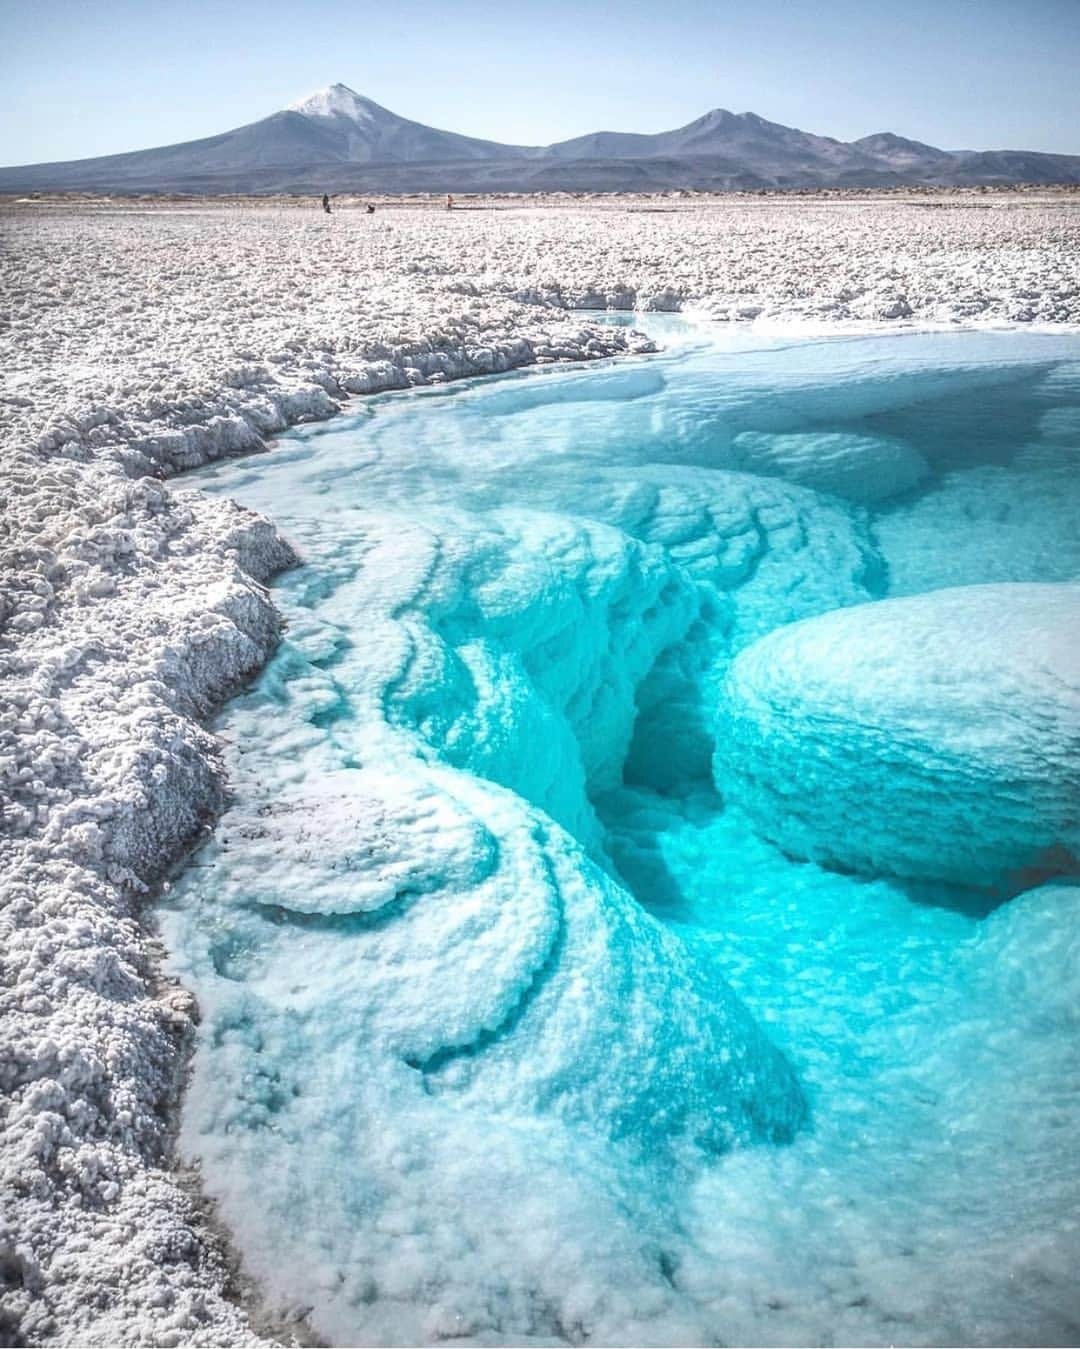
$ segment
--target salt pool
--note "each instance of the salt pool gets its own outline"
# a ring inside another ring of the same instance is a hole
[[[274,588],[289,630],[263,677],[220,716],[234,790],[231,807],[160,909],[173,970],[196,992],[204,1016],[180,1140],[272,1300],[305,1306],[319,1334],[346,1343],[1074,1343],[1079,1332],[1080,888],[1074,883],[1080,702],[1075,658],[1080,566],[1080,341],[1074,336],[984,332],[792,338],[727,335],[659,316],[643,321],[669,347],[662,355],[599,368],[544,371],[370,400],[354,415],[288,435],[271,456],[219,464],[189,480],[272,515],[305,561]]]

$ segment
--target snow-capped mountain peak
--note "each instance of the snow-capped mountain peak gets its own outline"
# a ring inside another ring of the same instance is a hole
[[[357,123],[371,122],[379,113],[386,111],[343,84],[337,83],[326,87],[289,105],[286,110],[296,112],[309,117],[334,118],[344,118]]]
[[[260,120],[197,141],[81,161],[0,169],[0,191],[292,191],[310,188],[322,191],[664,191],[691,187],[712,190],[925,184],[1080,183],[1080,157],[1020,152],[950,152],[884,132],[847,143],[771,122],[757,115],[715,108],[687,125],[660,133],[595,132],[545,146],[518,146],[454,133],[402,117],[341,83],[333,83]]]

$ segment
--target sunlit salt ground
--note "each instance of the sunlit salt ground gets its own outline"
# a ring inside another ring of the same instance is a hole
[[[1009,333],[721,339],[676,319],[648,319],[666,354],[606,368],[542,372],[369,402],[354,416],[286,437],[272,455],[202,471],[193,481],[272,515],[306,561],[275,587],[289,630],[269,668],[217,723],[229,747],[234,803],[161,914],[174,968],[197,994],[204,1017],[182,1135],[254,1275],[336,1342],[1075,1343],[1080,1331],[1080,888],[1074,888],[1078,733],[1075,657],[1080,565],[1080,356],[1076,337]]]

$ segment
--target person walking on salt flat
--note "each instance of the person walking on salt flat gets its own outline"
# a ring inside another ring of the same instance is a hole
[[[322,197],[322,206],[325,213],[330,214],[331,210],[330,201],[328,196],[325,192]]]

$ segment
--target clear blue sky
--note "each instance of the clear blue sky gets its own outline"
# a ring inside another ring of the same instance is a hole
[[[655,131],[673,128],[718,105],[844,139],[886,129],[949,148],[1021,148],[1080,153],[1080,0],[672,0],[318,0],[185,0],[0,0],[0,165],[83,157],[194,139],[259,119],[307,92],[338,80],[412,119],[463,133],[519,143],[543,143],[601,129]]]

